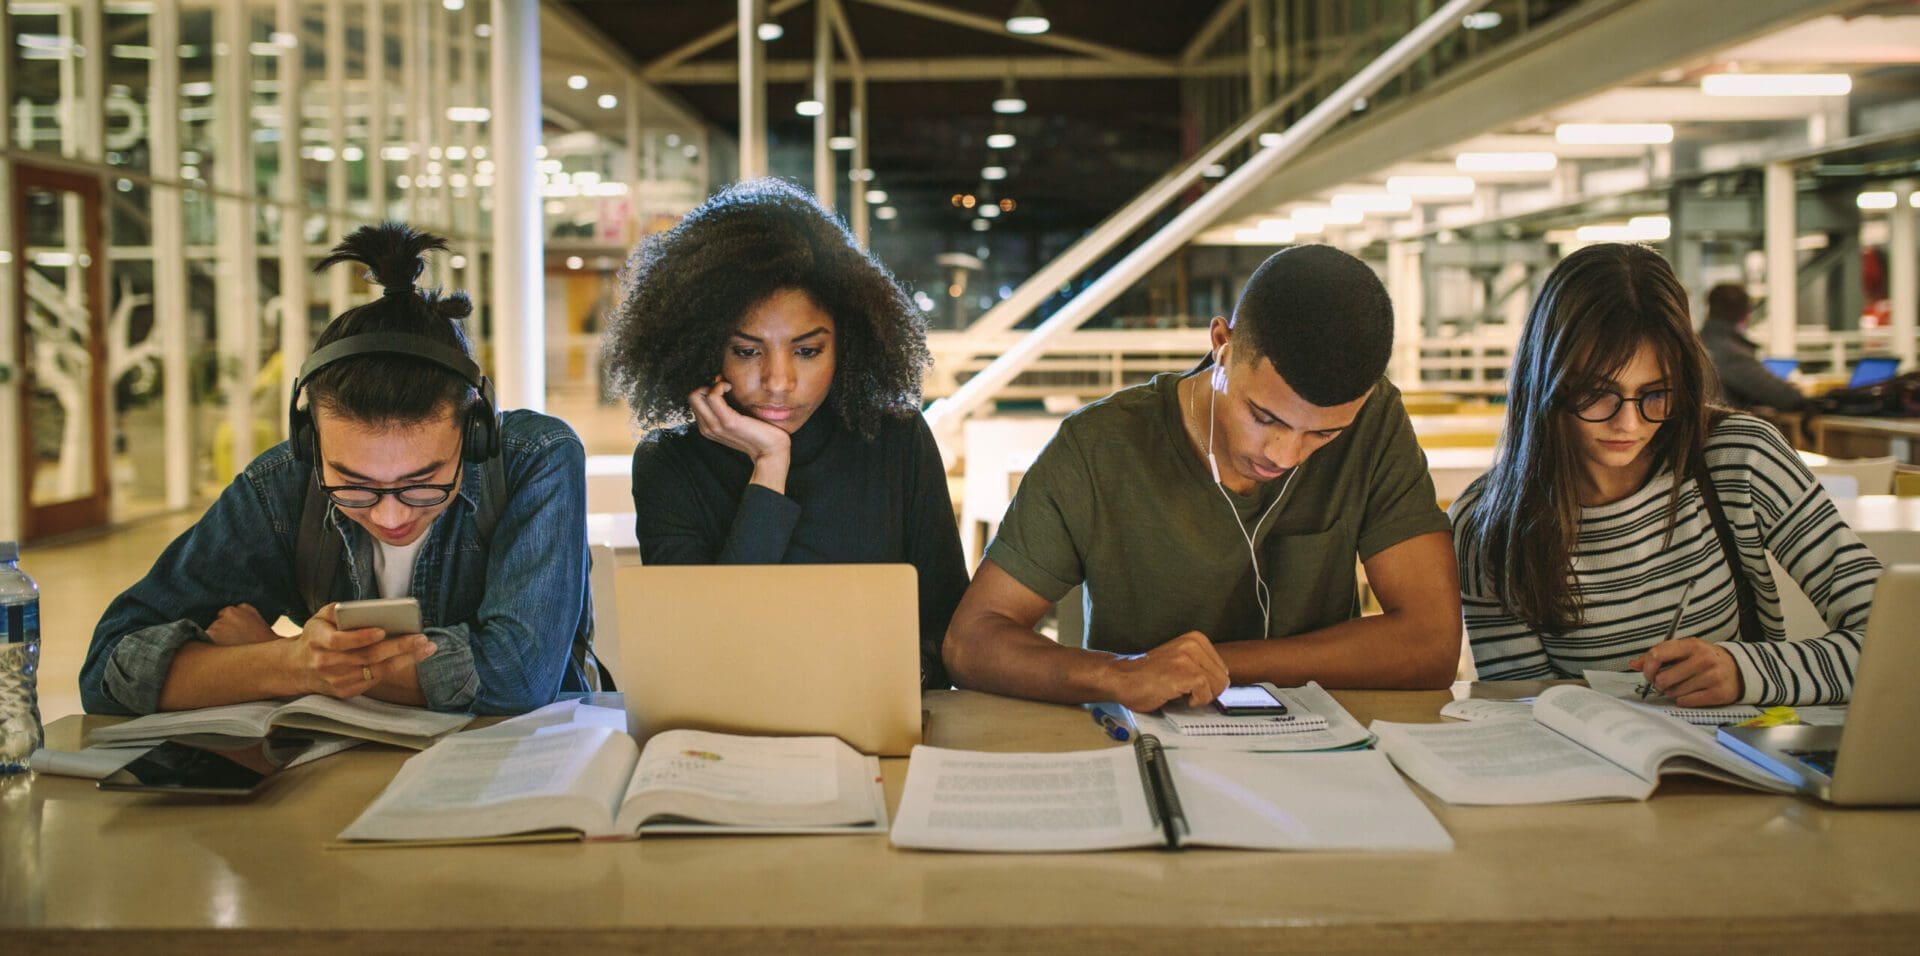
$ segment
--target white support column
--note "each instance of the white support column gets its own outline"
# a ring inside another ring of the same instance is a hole
[[[387,0],[368,0],[364,27],[366,48],[363,55],[366,63],[368,91],[368,134],[366,147],[369,202],[374,221],[383,221],[391,217],[388,207],[388,190],[389,180],[384,152],[388,145],[389,102],[387,89],[386,24]]]
[[[1916,249],[1916,219],[1920,217],[1910,198],[1920,187],[1920,180],[1908,179],[1895,182],[1892,187],[1896,196],[1896,206],[1889,211],[1890,227],[1887,262],[1893,339],[1903,372],[1913,370],[1916,362],[1916,326],[1920,324],[1920,269],[1920,250]]]
[[[1248,89],[1250,108],[1257,109],[1270,100],[1274,79],[1274,53],[1272,47],[1272,24],[1274,9],[1271,0],[1251,0],[1248,10]]]
[[[453,164],[444,147],[454,142],[447,112],[453,90],[453,46],[450,35],[454,22],[443,4],[424,3],[431,65],[430,81],[427,90],[427,115],[433,148],[441,151],[440,172],[434,175],[434,215],[430,221],[443,234],[453,232],[455,221],[453,194],[450,182]],[[445,257],[434,257],[427,277],[443,288],[449,281]]]
[[[425,7],[417,2],[401,2],[398,7],[401,21],[401,102],[403,106],[405,144],[408,150],[405,173],[408,178],[403,217],[407,221],[423,225],[426,221],[424,202],[428,192],[421,183],[425,170],[428,133],[420,91],[425,85],[425,62],[421,22]]]
[[[215,104],[216,147],[215,186],[228,197],[216,199],[218,230],[219,350],[227,401],[226,420],[230,433],[231,473],[215,476],[224,482],[245,467],[256,452],[253,439],[253,387],[259,371],[259,300],[257,292],[257,242],[250,201],[232,197],[254,195],[254,178],[248,134],[250,107],[248,9],[245,0],[222,0],[216,9]]]
[[[545,408],[544,231],[540,198],[534,184],[541,125],[539,9],[536,0],[493,0],[491,75],[491,148],[495,166],[492,274],[492,333],[495,383],[502,408]]]
[[[1420,382],[1420,360],[1424,327],[1423,322],[1424,292],[1422,285],[1421,258],[1425,242],[1417,239],[1388,242],[1387,250],[1387,284],[1395,319],[1393,360],[1388,377],[1403,391],[1418,389]]]
[[[864,195],[866,183],[863,177],[869,164],[867,83],[863,72],[856,72],[852,84],[852,106],[849,112],[850,133],[856,139],[849,171],[849,177],[853,200],[850,204],[850,225],[856,241],[862,249],[870,249],[870,211]]]
[[[1798,325],[1796,196],[1793,168],[1786,163],[1770,163],[1765,166],[1763,191],[1764,213],[1764,243],[1766,263],[1768,347],[1772,357],[1789,358],[1795,356]]]
[[[301,39],[302,13],[300,0],[277,0],[276,28],[282,36],[295,38],[296,45],[282,48],[277,65],[282,126],[278,153],[279,175],[275,197],[281,202],[279,239],[281,320],[280,335],[282,397],[290,396],[309,349],[307,256],[304,235],[304,197],[302,183],[301,136],[305,80],[305,42]],[[344,167],[344,160],[337,156],[334,165]],[[286,421],[278,422],[285,436]]]
[[[828,0],[815,0],[814,58],[811,85],[812,98],[822,105],[822,112],[813,119],[813,163],[816,197],[821,206],[831,211],[836,206],[836,163],[829,142],[834,129],[832,8]],[[864,191],[856,188],[851,194],[854,205],[861,204]]]
[[[347,49],[346,40],[346,13],[344,0],[327,0],[324,9],[324,76],[327,87],[328,147],[333,157],[326,165],[326,202],[328,210],[329,234],[323,238],[323,245],[331,246],[353,228],[353,222],[346,214],[348,186],[347,167],[344,159],[346,110],[345,101]],[[353,269],[335,268],[326,273],[330,316],[338,316],[352,306],[351,283]]]
[[[25,369],[17,351],[19,322],[14,283],[21,267],[15,244],[12,162],[4,157],[12,145],[12,126],[0,118],[0,457],[12,464],[24,450],[20,430],[19,397]],[[24,503],[21,468],[0,466],[0,540],[19,540],[23,525],[22,507]],[[0,2],[0,51],[13,51],[14,44],[10,14]],[[11,64],[0,60],[0,104],[13,105]]]
[[[104,162],[104,133],[105,71],[108,45],[104,42],[104,16],[102,3],[80,4],[78,41],[86,55],[79,59],[79,97],[73,114],[79,121],[79,135],[80,157],[91,162]]]
[[[744,180],[765,176],[769,170],[767,149],[766,76],[764,46],[756,32],[766,16],[766,0],[737,0],[738,22],[738,53],[739,129],[738,133],[739,179]]]
[[[167,507],[179,511],[188,507],[192,497],[193,460],[196,452],[190,389],[186,243],[182,194],[177,186],[156,184],[151,191],[154,316],[161,345],[164,466]],[[149,63],[150,168],[157,180],[177,181],[179,177],[180,57],[156,56]],[[156,0],[150,23],[150,42],[156,50],[179,50],[179,0]]]

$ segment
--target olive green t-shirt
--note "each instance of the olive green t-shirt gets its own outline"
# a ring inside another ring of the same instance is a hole
[[[1252,527],[1287,483],[1285,477],[1263,484],[1251,497],[1222,492],[1186,437],[1178,404],[1179,373],[1165,373],[1142,385],[1121,390],[1070,415],[1024,477],[986,557],[1049,602],[1059,600],[1076,585],[1085,584],[1087,647],[1123,653],[1141,653],[1194,629],[1217,642],[1305,633],[1358,616],[1356,562],[1410,538],[1451,527],[1437,505],[1433,483],[1397,389],[1383,378],[1350,426],[1304,461],[1282,501],[1258,528]],[[1253,532],[1260,570],[1272,593],[1271,627],[1263,636],[1249,552],[1234,510]]]

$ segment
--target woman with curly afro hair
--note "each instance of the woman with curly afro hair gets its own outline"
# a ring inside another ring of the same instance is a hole
[[[857,245],[844,227],[802,190],[777,179],[737,183],[709,199],[670,230],[645,239],[629,258],[606,330],[604,363],[642,428],[651,429],[634,451],[633,489],[642,559],[647,564],[911,563],[918,569],[922,676],[925,687],[948,686],[940,650],[951,615],[968,583],[941,456],[920,411],[920,375],[930,363],[922,318],[888,271]]]

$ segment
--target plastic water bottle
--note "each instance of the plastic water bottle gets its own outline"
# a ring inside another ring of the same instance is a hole
[[[35,686],[40,640],[38,589],[32,580],[18,569],[18,543],[0,540],[0,773],[13,773],[28,770],[30,758],[43,740]]]

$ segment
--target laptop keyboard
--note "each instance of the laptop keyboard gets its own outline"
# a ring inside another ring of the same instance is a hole
[[[1834,772],[1834,767],[1838,754],[1837,750],[1809,750],[1789,749],[1784,752],[1798,759],[1831,778]]]

